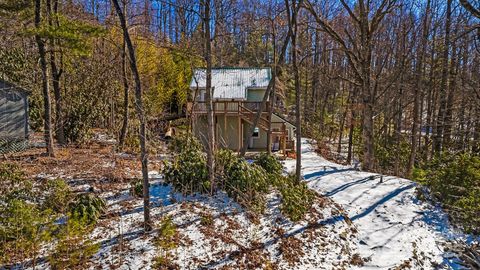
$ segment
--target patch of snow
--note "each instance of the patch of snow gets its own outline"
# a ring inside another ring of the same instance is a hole
[[[314,146],[306,139],[302,139],[302,173],[309,187],[331,198],[345,209],[349,217],[357,228],[359,233],[357,247],[361,256],[370,259],[361,269],[388,269],[409,261],[410,264],[423,269],[434,269],[436,264],[449,268],[458,269],[462,267],[444,251],[443,245],[449,240],[472,241],[473,237],[464,234],[450,226],[447,215],[439,207],[417,199],[416,194],[417,184],[409,180],[390,176],[383,176],[372,173],[359,171],[349,166],[343,166],[326,160],[315,153]],[[295,160],[286,160],[284,164],[288,171],[293,171],[295,167]]]

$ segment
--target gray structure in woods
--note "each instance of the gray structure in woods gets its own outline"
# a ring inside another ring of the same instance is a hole
[[[12,84],[0,79],[0,142],[13,141],[19,141],[27,139],[29,134],[28,121],[28,92],[25,90]]]

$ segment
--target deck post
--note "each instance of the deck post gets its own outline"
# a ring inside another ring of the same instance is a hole
[[[284,123],[282,123],[282,133],[281,137],[282,143],[282,151],[285,158],[286,155],[286,127]]]
[[[240,152],[242,148],[243,135],[242,137],[241,134],[241,118],[239,114],[237,117],[238,122],[237,120],[238,125],[237,127],[237,131],[238,137],[237,135],[238,141],[238,152]]]

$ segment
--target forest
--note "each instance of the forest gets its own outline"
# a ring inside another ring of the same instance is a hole
[[[0,173],[0,269],[202,269],[446,269],[480,269],[480,0],[65,0],[0,0]],[[224,116],[218,116],[217,76],[219,70],[245,70],[267,68],[270,73],[263,94],[243,121],[238,149],[224,149],[220,143],[221,118],[227,128],[227,105],[223,105]],[[9,127],[8,90],[2,85],[14,85],[26,93],[26,137],[14,141],[4,135]],[[293,128],[296,134],[281,133],[292,138],[292,151],[272,151],[278,131],[272,127],[274,114]],[[255,151],[248,147],[264,129],[267,137],[265,150]],[[197,100],[199,85],[195,73],[198,69],[205,70],[204,100]],[[200,139],[194,128],[205,119],[204,137]],[[198,105],[206,106],[204,116],[194,112]]]

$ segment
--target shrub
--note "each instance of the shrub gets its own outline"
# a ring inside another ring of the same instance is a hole
[[[282,173],[283,167],[281,163],[272,155],[266,152],[260,154],[260,156],[256,159],[254,163],[258,165],[264,169],[267,173],[272,174],[279,175]]]
[[[80,219],[88,224],[92,224],[96,223],[98,219],[103,213],[106,207],[105,201],[101,198],[92,194],[79,194],[70,205],[70,215],[76,219]]]
[[[50,240],[53,227],[53,222],[55,217],[50,210],[41,210],[37,205],[17,198],[9,199],[5,204],[0,204],[0,262],[1,264],[33,257],[34,263],[42,242]]]
[[[133,196],[138,197],[142,197],[143,195],[143,184],[142,180],[138,179],[136,179],[130,183],[130,194]]]
[[[180,151],[174,156],[172,161],[164,164],[163,172],[165,177],[165,182],[172,184],[173,187],[184,194],[191,194],[197,192],[206,192],[210,190],[210,183],[208,180],[208,173],[205,155],[203,153],[200,149],[199,142],[193,138],[188,137],[185,139],[191,143],[178,143],[177,147]]]
[[[281,163],[272,155],[267,153],[263,153],[255,160],[254,164],[255,164],[263,168],[267,173],[268,177],[268,181],[270,185],[276,186],[280,185],[284,178],[282,175],[283,167]]]
[[[169,143],[168,147],[171,152],[176,153],[181,153],[185,151],[203,151],[203,147],[202,145],[196,138],[189,134],[184,134],[186,135],[179,135],[173,138],[173,140]]]
[[[127,133],[124,144],[124,148],[128,150],[130,152],[139,152],[140,146],[140,141],[138,135],[134,133]]]
[[[154,241],[155,244],[161,253],[154,258],[153,269],[180,269],[176,264],[172,262],[171,257],[170,251],[176,248],[178,244],[179,238],[179,234],[176,226],[173,222],[171,217],[167,216],[162,219],[158,230],[158,234]]]
[[[158,235],[156,239],[155,240],[155,245],[165,251],[167,251],[173,249],[177,247],[178,237],[178,233],[176,225],[173,222],[172,218],[169,216],[162,218],[158,231]]]
[[[225,172],[228,172],[236,161],[238,160],[238,156],[232,151],[228,149],[218,149],[215,155],[216,169],[216,170],[217,175],[219,175],[223,178],[225,178]]]
[[[212,226],[214,223],[214,219],[212,214],[208,213],[202,213],[201,216],[200,224],[204,226]]]
[[[42,189],[44,190],[45,196],[44,202],[42,206],[45,209],[51,209],[56,212],[65,214],[68,206],[72,198],[72,194],[69,187],[64,180],[60,179],[54,179],[52,180],[48,180]]]
[[[82,218],[72,216],[67,219],[67,223],[63,226],[58,234],[58,242],[53,252],[49,257],[49,261],[52,269],[82,269],[86,268],[87,263],[90,257],[94,255],[99,250],[100,244],[94,242],[88,238],[93,226],[87,216],[81,217]]]
[[[315,192],[308,188],[305,182],[296,183],[294,174],[284,178],[283,184],[279,187],[282,198],[281,210],[283,214],[293,221],[297,221],[302,219],[311,207],[316,196]]]
[[[36,197],[33,195],[33,184],[30,180],[26,179],[25,175],[18,165],[10,163],[2,163],[0,166],[0,202],[15,198],[20,199],[27,200],[31,200]]]
[[[223,150],[217,154],[217,166],[222,167],[223,184],[224,188],[228,195],[244,207],[246,207],[255,212],[262,212],[265,204],[265,193],[267,193],[269,187],[267,174],[263,168],[255,164],[249,164],[245,159],[236,157],[232,151],[228,150]]]
[[[455,220],[459,221],[467,232],[480,233],[480,228],[480,157],[467,154],[460,154],[456,155],[445,155],[434,158],[430,163],[421,168],[414,169],[414,179],[426,185],[431,189],[433,196],[441,201],[450,212]]]
[[[35,262],[38,251],[42,243],[49,240],[54,227],[53,222],[57,215],[50,209],[44,209],[40,206],[38,197],[43,194],[35,191],[33,183],[27,178],[17,165],[6,163],[0,164],[0,264],[30,258]]]

